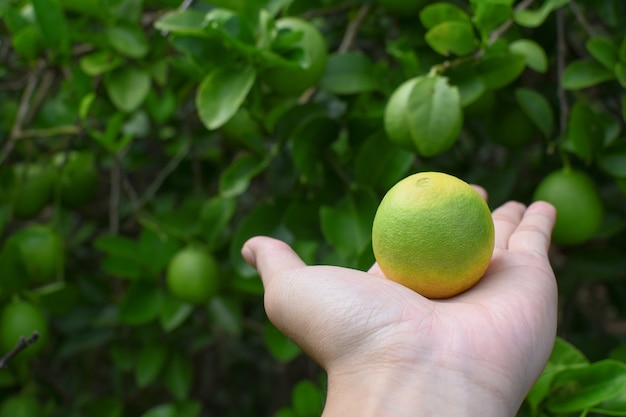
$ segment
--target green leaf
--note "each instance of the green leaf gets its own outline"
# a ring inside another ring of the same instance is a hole
[[[590,162],[595,151],[600,148],[601,144],[597,139],[599,139],[599,126],[596,120],[595,112],[587,106],[577,101],[571,110],[568,125],[567,135],[569,148],[586,162]]]
[[[619,60],[624,63],[626,63],[626,37],[625,35],[620,45],[619,52]]]
[[[292,406],[297,416],[318,416],[322,414],[324,401],[324,397],[319,388],[309,380],[302,380],[297,383],[293,389],[292,394]]]
[[[140,59],[145,57],[149,50],[149,45],[144,33],[140,28],[133,26],[120,24],[120,25],[107,27],[106,35],[111,47],[121,54],[131,58]]]
[[[568,65],[563,73],[562,80],[564,88],[571,90],[576,90],[590,87],[614,79],[614,73],[608,70],[598,62],[593,60],[579,60],[573,62]]]
[[[468,54],[478,49],[479,43],[475,36],[473,28],[471,24],[467,22],[453,21],[447,21],[439,24],[428,31],[425,36],[425,40],[431,48],[440,54],[446,56],[451,54],[464,55]]]
[[[432,157],[445,151],[453,145],[461,131],[463,116],[458,88],[449,85],[447,77],[437,76],[426,76],[418,79],[411,92],[408,101],[408,114],[410,134],[419,153],[426,157]]]
[[[619,59],[617,46],[607,37],[600,36],[596,36],[586,41],[585,46],[590,54],[608,70],[613,70]]]
[[[104,398],[100,398],[87,405],[85,410],[85,414],[91,417],[123,417],[123,412],[124,404],[119,398],[111,397],[106,397]]]
[[[524,70],[526,65],[526,56],[507,52],[486,56],[478,62],[476,69],[477,73],[487,88],[496,90],[508,85],[520,76]]]
[[[284,231],[280,228],[284,211],[284,207],[279,204],[266,202],[259,204],[245,216],[242,220],[238,222],[238,227],[233,235],[231,239],[230,254],[230,262],[237,272],[244,278],[249,278],[258,276],[256,271],[245,262],[241,255],[241,249],[246,240],[254,236],[261,235],[286,238]],[[258,278],[247,280],[257,283],[250,285],[253,288],[258,288],[259,280]]]
[[[415,158],[412,153],[389,143],[383,134],[374,134],[363,145],[356,156],[355,165],[355,176],[358,182],[365,186],[373,187],[380,191],[386,191],[406,175]]]
[[[362,253],[369,245],[371,241],[371,232],[372,224],[378,203],[375,197],[369,192],[362,190],[357,190],[343,199],[334,207],[323,206],[320,211],[322,231],[327,241],[333,245],[337,250],[347,255],[357,255]]]
[[[200,237],[206,242],[209,247],[213,247],[217,245],[218,241],[233,215],[235,211],[236,205],[234,198],[214,197],[203,205],[200,215]]]
[[[618,81],[622,87],[626,88],[626,63],[620,62],[616,64],[615,69],[615,75]]]
[[[227,122],[237,111],[243,102],[255,81],[256,75],[255,69],[251,66],[239,68],[225,66],[218,68],[207,75],[200,85],[198,91],[196,98],[196,104],[200,118],[208,130],[213,130],[218,128]]]
[[[358,52],[349,52],[345,53],[331,55],[328,60],[325,73],[320,83],[320,87],[325,90],[335,94],[344,95],[364,93],[376,90],[380,84],[374,74],[374,64],[368,56]]]
[[[180,301],[179,299],[168,294],[164,298],[161,310],[159,316],[161,326],[165,332],[172,332],[183,324],[191,314],[193,310],[193,305]]]
[[[147,386],[156,380],[164,366],[168,351],[166,347],[158,345],[150,345],[143,348],[139,353],[135,370],[135,379],[139,388],[142,388]]]
[[[550,14],[553,11],[567,4],[571,0],[546,0],[540,8],[536,9],[526,9],[514,10],[514,21],[521,26],[533,28],[541,26]]]
[[[193,369],[189,359],[178,352],[176,352],[170,357],[163,374],[163,382],[168,388],[170,393],[179,401],[187,399],[193,378]]]
[[[424,7],[420,13],[420,20],[425,28],[429,30],[442,23],[447,22],[457,22],[470,23],[470,18],[464,10],[459,7],[452,4],[442,2],[438,2]]]
[[[267,161],[261,159],[254,155],[248,154],[243,154],[237,159],[224,171],[220,177],[219,188],[220,196],[224,198],[230,198],[238,196],[245,192],[248,188],[252,179],[266,167]]]
[[[589,411],[593,413],[597,413],[601,415],[614,416],[626,416],[626,390],[622,390],[621,392],[607,400],[603,401],[599,404],[595,406],[591,407]]]
[[[212,298],[208,306],[208,313],[211,320],[215,325],[228,334],[232,336],[237,336],[241,335],[243,328],[243,313],[241,309],[241,303],[231,297],[219,295]]]
[[[35,14],[38,28],[41,32],[43,42],[51,49],[64,54],[69,51],[69,34],[66,20],[62,10],[57,1],[53,0],[31,0]]]
[[[122,112],[131,112],[135,110],[142,104],[149,93],[151,85],[150,74],[146,71],[141,69],[128,66],[123,66],[105,74],[104,79],[104,84],[109,97],[115,106]]]
[[[508,50],[512,53],[524,56],[526,60],[526,65],[537,72],[544,73],[548,70],[548,59],[543,47],[533,40],[525,39],[520,39],[511,43]]]
[[[154,407],[145,412],[139,417],[179,417],[178,410],[174,404],[163,404]]]
[[[607,173],[616,178],[626,178],[626,139],[622,139],[621,141],[604,150],[598,160],[599,166]]]
[[[552,382],[552,392],[546,403],[548,411],[561,414],[579,412],[599,404],[621,393],[626,385],[626,364],[608,358],[581,368],[566,369],[555,376]]]
[[[273,357],[283,362],[288,362],[296,358],[301,354],[301,350],[296,344],[291,341],[270,322],[267,320],[264,331],[264,341],[266,346]]]
[[[138,252],[135,253],[135,256],[140,259],[146,273],[146,277],[155,278],[163,271],[173,256],[181,247],[180,242],[168,236],[163,237],[144,227],[140,234],[138,245]]]
[[[123,62],[120,57],[106,50],[97,51],[82,57],[79,64],[81,69],[87,74],[93,77],[101,75],[114,69],[120,66]]]
[[[157,318],[158,318],[163,303],[164,295],[161,289],[152,282],[146,282],[142,280],[136,280],[131,283],[122,300],[120,306],[120,319],[125,323],[131,325],[139,325],[148,323]]]
[[[586,366],[590,363],[585,356],[574,346],[562,338],[557,337],[549,360],[541,376],[536,382],[527,396],[526,400],[533,410],[536,410],[539,405],[546,397],[549,393],[552,381],[557,374],[565,369],[578,368]]]
[[[471,3],[474,10],[474,15],[473,19],[474,23],[481,31],[484,35],[488,35],[493,30],[499,27],[511,17],[512,11],[512,1],[508,0],[481,0],[481,1]]]
[[[323,157],[328,151],[330,144],[338,138],[340,131],[340,126],[336,121],[324,116],[308,118],[297,127],[290,137],[290,141],[292,145],[292,154],[296,168],[298,169],[300,176],[300,180],[304,183],[310,183],[323,176]]]
[[[515,92],[516,98],[522,109],[526,114],[535,124],[539,128],[546,138],[551,138],[554,128],[554,124],[555,120],[554,113],[547,99],[539,93],[533,90],[525,88],[518,88]]]
[[[42,47],[41,42],[42,42],[41,35],[39,34],[34,26],[29,26],[22,29],[13,36],[12,41],[12,46],[15,51],[24,58],[28,60],[35,60],[41,51]]]
[[[196,10],[190,9],[181,10],[180,9],[167,13],[158,19],[154,24],[156,29],[169,32],[180,35],[189,35],[204,36],[205,18],[206,14]]]

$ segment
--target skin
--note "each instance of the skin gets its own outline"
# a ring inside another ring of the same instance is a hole
[[[328,392],[323,417],[348,416],[382,416],[397,417],[420,416],[514,416],[548,360],[556,336],[557,286],[547,255],[556,214],[552,205],[538,201],[527,207],[519,202],[508,202],[493,212],[496,235],[494,254],[485,276],[471,289],[450,299],[429,300],[402,286],[384,278],[376,264],[367,272],[331,266],[307,266],[286,243],[267,237],[254,237],[244,244],[242,253],[247,262],[259,271],[265,290],[265,309],[270,320],[324,368],[328,375]]]

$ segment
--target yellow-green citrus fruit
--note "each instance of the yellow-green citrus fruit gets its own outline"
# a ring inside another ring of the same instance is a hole
[[[51,198],[56,175],[53,167],[37,164],[18,164],[14,166],[13,204],[13,212],[14,216],[20,219],[29,219],[35,217],[49,202]]]
[[[409,17],[416,16],[421,10],[428,2],[428,0],[378,0],[378,4],[390,13],[403,17]]]
[[[381,270],[388,279],[399,283],[429,298],[448,298],[467,290],[479,281],[489,264],[494,248],[494,226],[489,207],[479,194],[469,184],[454,176],[437,172],[422,172],[407,177],[396,184],[386,193],[377,210],[373,224],[372,243],[375,257]]]
[[[218,275],[219,273],[217,264],[213,257],[198,248],[189,247],[181,250],[173,257],[168,266],[166,279],[169,290],[177,297],[183,301],[195,304],[201,304],[206,302],[218,291]]]
[[[24,394],[18,394],[5,399],[0,407],[0,417],[40,417],[42,411],[40,406],[36,399],[32,396]]]
[[[308,22],[299,18],[291,17],[288,17],[277,20],[276,25],[277,30],[282,31],[287,30],[301,32],[303,36],[292,45],[294,50],[300,49],[304,54],[304,65],[296,67],[276,67],[268,69],[263,76],[264,81],[276,92],[283,95],[296,95],[301,93],[308,88],[313,86],[321,79],[325,72],[328,56],[328,51],[324,38],[320,32],[315,26]]]
[[[557,216],[551,239],[556,243],[564,245],[575,245],[585,242],[594,236],[602,223],[603,215],[603,205],[594,183],[584,172],[568,169],[553,172],[543,179],[535,190],[534,201],[541,200],[551,203],[557,209]]]
[[[96,191],[98,183],[98,176],[93,153],[82,151],[73,151],[68,153],[62,153],[55,155],[54,162],[56,166],[60,171],[59,178],[59,191],[62,204],[69,208],[77,208],[82,206],[92,199]]]
[[[388,101],[384,113],[384,126],[389,140],[408,150],[415,151],[415,145],[411,136],[408,118],[408,100],[413,89],[419,78],[412,78],[403,83],[393,92]]]
[[[16,243],[20,254],[21,262],[30,279],[36,282],[45,282],[50,281],[58,277],[63,267],[64,261],[64,255],[63,244],[58,234],[49,227],[42,225],[33,225],[19,231],[12,237]]]
[[[29,302],[23,301],[15,301],[5,306],[0,315],[0,350],[5,353],[10,351],[16,347],[22,337],[29,339],[35,331],[39,333],[39,339],[33,344],[24,349],[18,356],[26,359],[42,349],[45,344],[48,333],[48,325],[46,319],[40,310]]]

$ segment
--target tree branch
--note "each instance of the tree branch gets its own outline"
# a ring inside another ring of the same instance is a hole
[[[18,343],[14,348],[14,349],[7,353],[4,357],[0,358],[0,369],[4,369],[8,366],[8,362],[21,352],[29,346],[35,343],[39,338],[39,334],[36,330],[30,338],[21,337]]]

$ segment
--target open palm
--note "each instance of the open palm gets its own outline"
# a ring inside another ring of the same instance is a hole
[[[540,202],[527,207],[519,203],[509,202],[493,212],[496,235],[496,246],[488,271],[475,287],[453,298],[441,300],[429,300],[402,286],[386,279],[375,264],[368,272],[329,266],[307,266],[285,243],[266,237],[255,237],[244,244],[244,257],[259,270],[265,289],[265,306],[269,319],[326,369],[331,380],[372,378],[394,372],[407,381],[430,381],[431,395],[464,400],[458,396],[472,396],[474,400],[501,401],[501,413],[513,414],[545,365],[555,339],[557,295],[555,280],[547,255],[555,213],[550,205]],[[454,386],[456,381],[464,381],[461,387]]]

